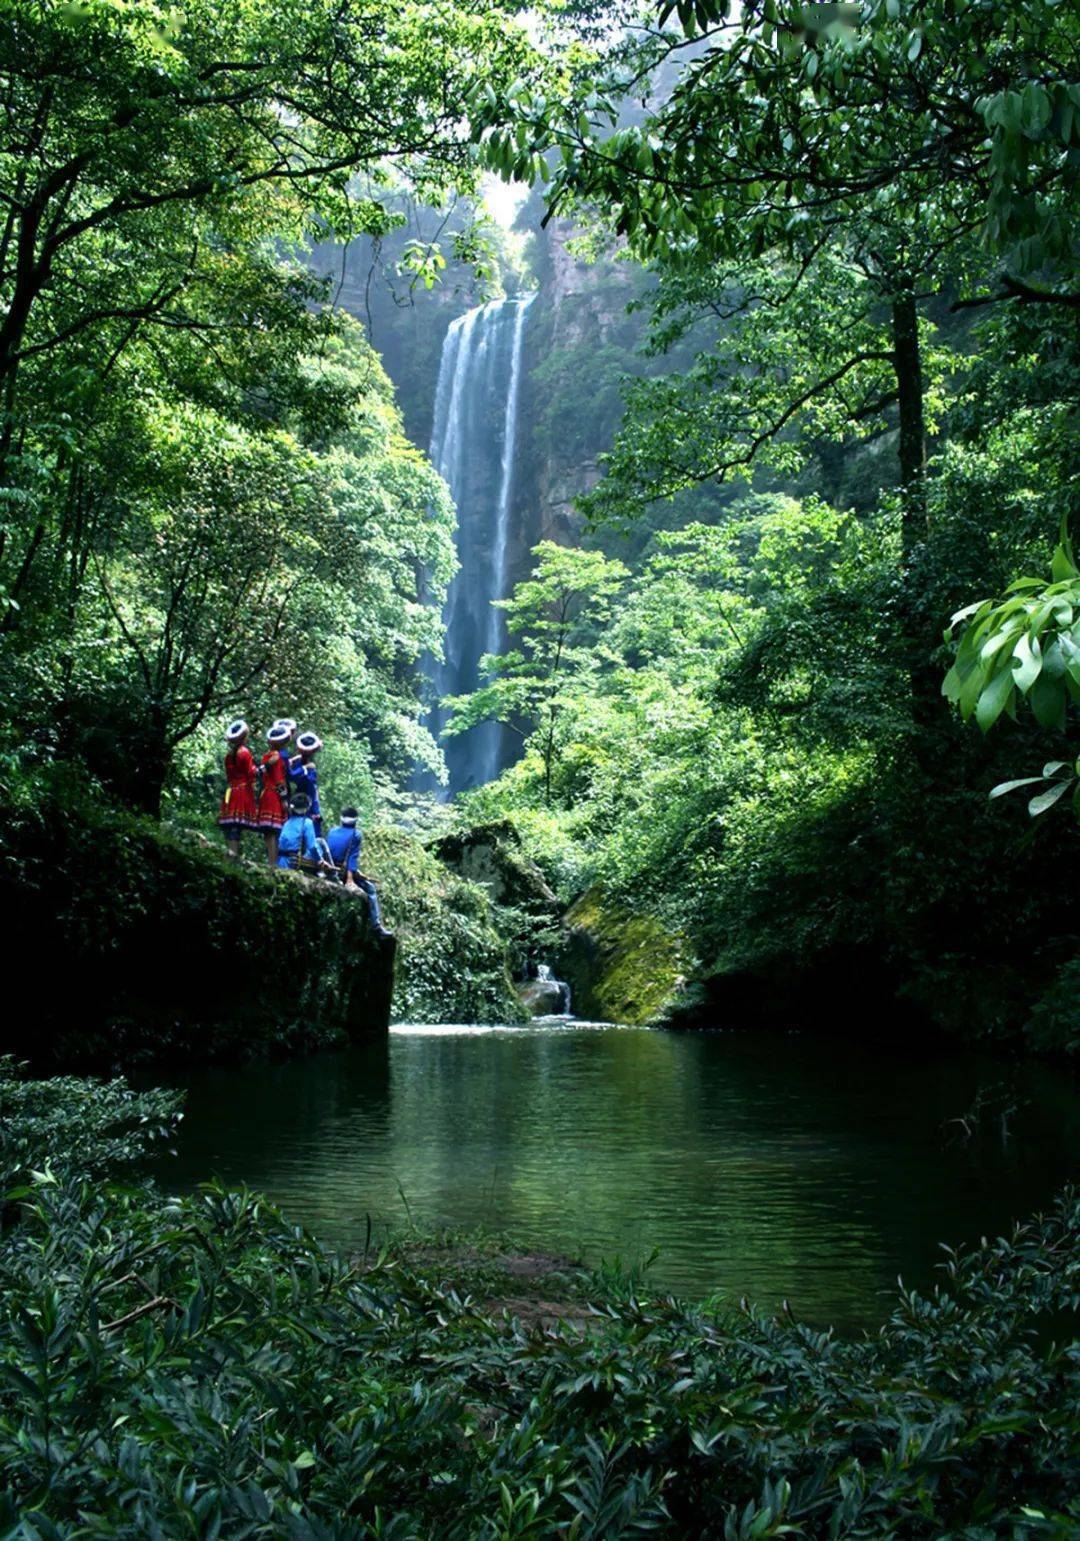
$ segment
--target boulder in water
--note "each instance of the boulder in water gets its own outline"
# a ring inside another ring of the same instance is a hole
[[[635,1025],[647,1025],[668,1021],[685,987],[685,940],[653,916],[616,905],[595,887],[579,898],[564,915],[565,937],[554,958],[555,966],[572,988],[575,1012],[583,1018]]]
[[[553,978],[541,978],[537,977],[517,985],[517,992],[522,1003],[532,1016],[548,1016],[561,1014],[565,1011],[566,988],[562,982]]]

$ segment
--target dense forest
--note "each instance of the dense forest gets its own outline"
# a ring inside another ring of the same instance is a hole
[[[216,1185],[172,1199],[156,1172],[181,1136],[181,1097],[146,1076],[381,1041],[390,1023],[524,1026],[548,1009],[630,1026],[809,1034],[839,1066],[851,1045],[918,1063],[971,1044],[998,1054],[1005,1082],[938,1124],[1007,1147],[1027,1107],[1008,1068],[1045,1060],[1068,1087],[1080,1045],[1080,624],[1077,220],[1080,26],[1067,2],[579,0],[521,10],[486,0],[387,5],[381,0],[0,0],[0,706],[5,738],[0,868],[12,958],[29,963],[35,1004],[15,1007],[0,1045],[0,1535],[15,1536],[1072,1536],[1077,1509],[1076,1194],[1040,1189],[1046,1213],[948,1254],[939,1286],[905,1290],[857,1341],[716,1294],[697,1304],[653,1289],[635,1269],[547,1259],[527,1287],[503,1239],[409,1233],[335,1253],[264,1199]],[[277,846],[226,818],[238,742],[259,757],[284,712],[317,743],[325,823],[358,824],[390,935],[338,884],[273,869]],[[87,1068],[135,1076],[137,1088],[59,1073]]]

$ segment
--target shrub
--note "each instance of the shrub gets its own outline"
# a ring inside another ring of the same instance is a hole
[[[170,1200],[151,1189],[87,1181],[87,1154],[43,1144],[31,1157],[39,1169],[0,1252],[0,1532],[28,1537],[216,1535],[301,1538],[723,1536],[1063,1537],[1077,1533],[1078,1352],[1037,1339],[1033,1330],[1080,1299],[1080,1205],[1066,1194],[1052,1214],[946,1262],[946,1284],[927,1299],[905,1294],[880,1334],[855,1343],[754,1312],[645,1296],[631,1280],[597,1279],[589,1324],[539,1329],[486,1309],[460,1287],[452,1263],[340,1258],[254,1195],[208,1188],[192,1199]],[[80,1105],[95,1122],[114,1089],[68,1082],[37,1093],[46,1143],[59,1128],[47,1110]]]

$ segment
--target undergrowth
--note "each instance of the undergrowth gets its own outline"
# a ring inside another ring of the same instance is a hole
[[[257,1195],[212,1187],[179,1200],[117,1171],[176,1123],[176,1099],[72,1080],[21,1086],[10,1060],[0,1070],[5,1231],[0,1255],[0,1536],[71,1537],[501,1538],[667,1536],[1067,1537],[1077,1532],[1078,1347],[1050,1344],[1045,1324],[1080,1299],[1080,1205],[1066,1194],[1049,1215],[947,1260],[941,1288],[927,1298],[903,1293],[880,1333],[847,1343],[788,1319],[650,1295],[640,1282],[591,1279],[575,1288],[580,1319],[542,1323],[509,1315],[485,1296],[490,1258],[471,1271],[414,1249],[356,1258],[331,1253]],[[115,1176],[95,1176],[106,1149]]]

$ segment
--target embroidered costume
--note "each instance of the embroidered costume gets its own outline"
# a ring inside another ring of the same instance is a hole
[[[322,742],[314,732],[304,732],[296,739],[296,747],[301,752],[289,761],[288,771],[290,782],[295,793],[305,795],[309,798],[310,814],[317,835],[321,835],[322,824],[318,790],[318,773],[313,757],[322,747]]]
[[[262,759],[263,782],[257,805],[257,822],[260,829],[273,831],[281,828],[285,824],[288,795],[288,773],[289,757],[285,747],[290,735],[284,724],[277,724],[267,734],[271,747]]]
[[[227,785],[219,813],[218,822],[229,838],[237,838],[241,830],[258,828],[255,788],[256,769],[254,756],[243,741],[248,731],[247,724],[238,719],[230,727],[226,735],[230,747],[225,756],[224,766]]]

